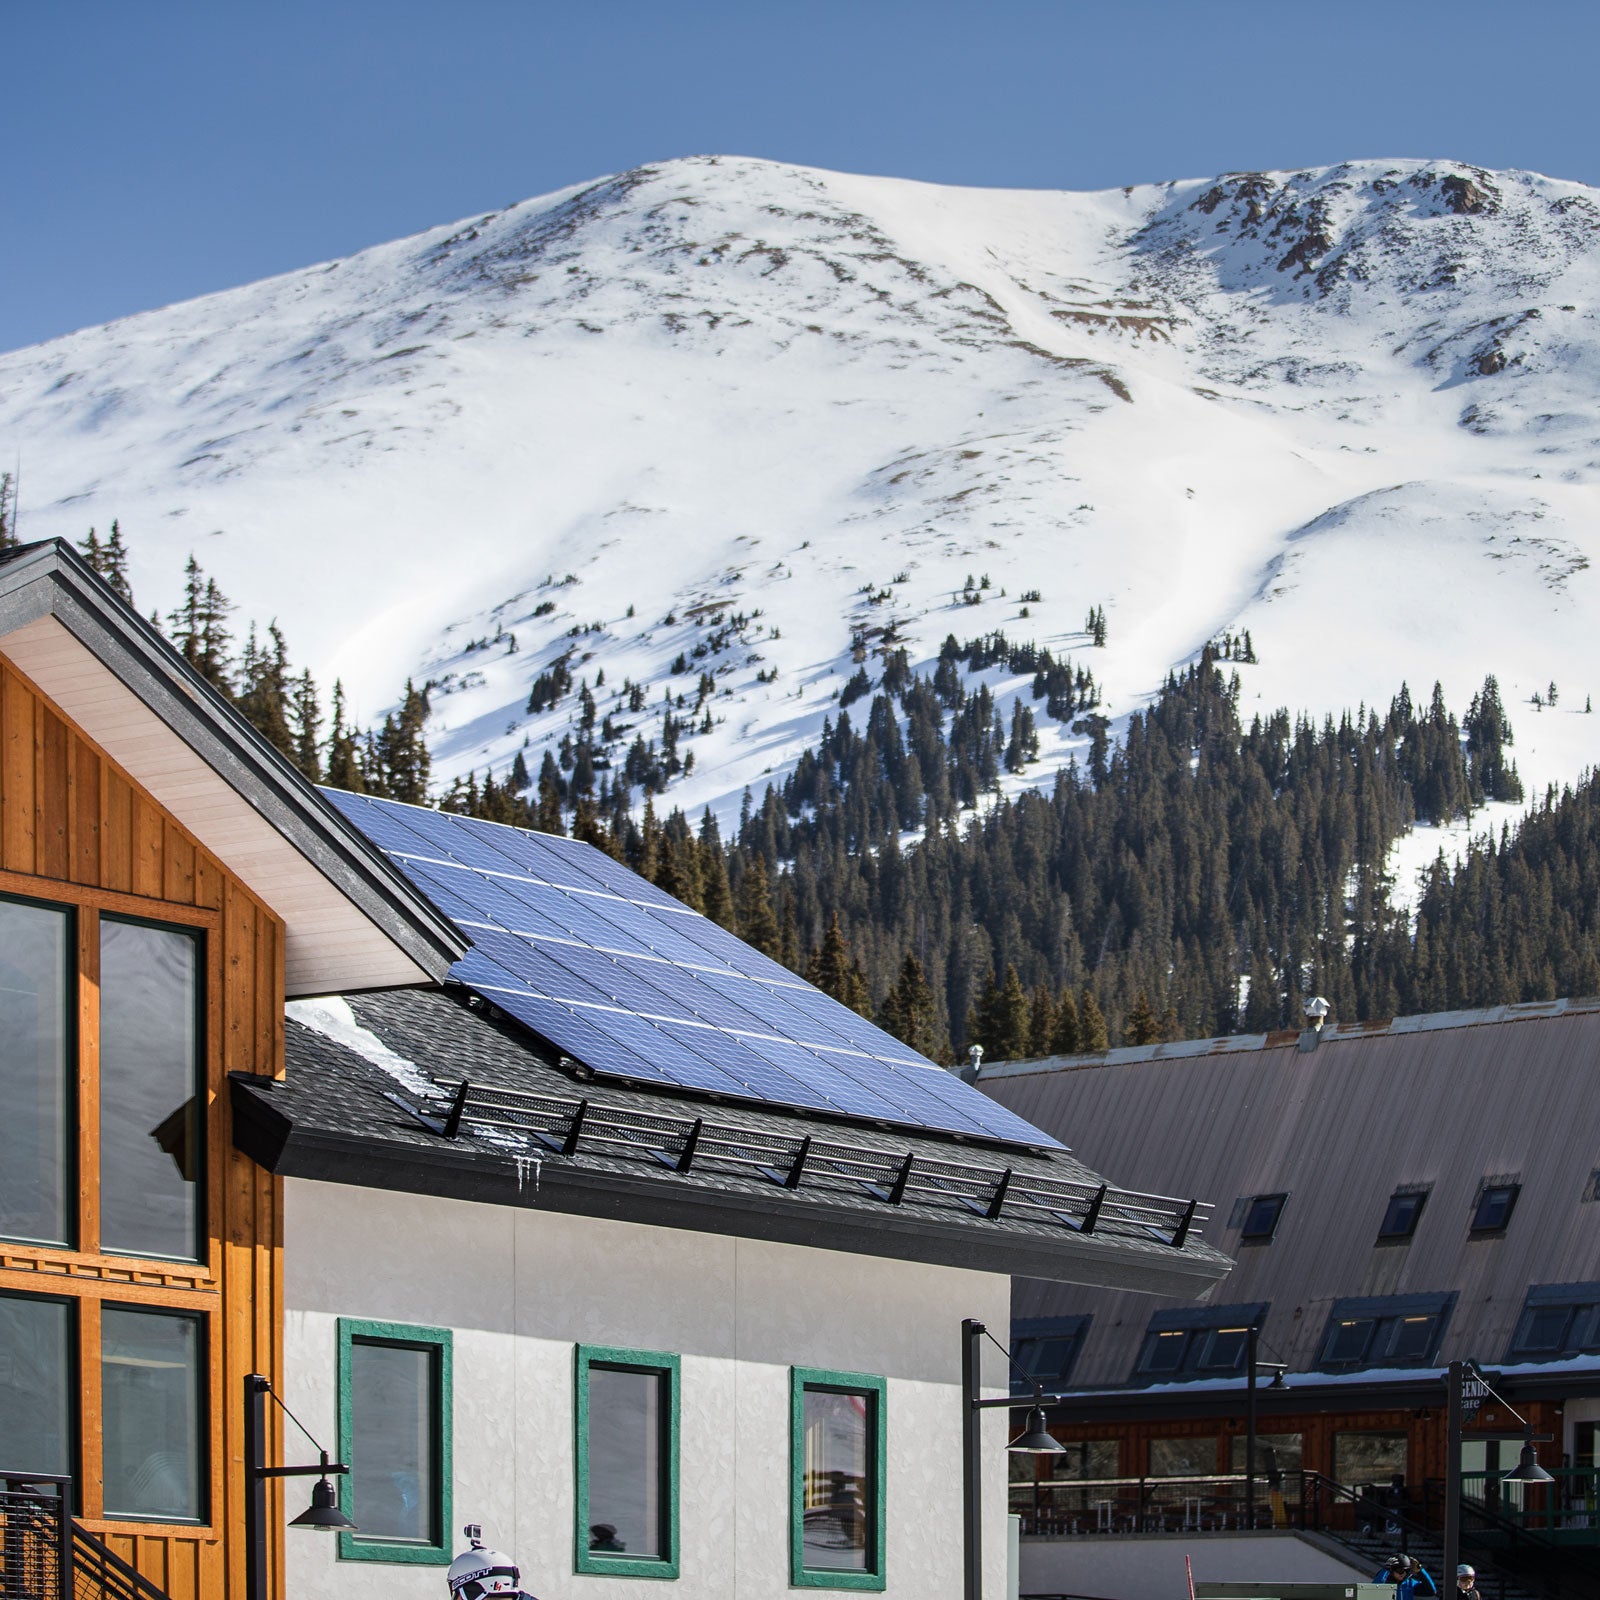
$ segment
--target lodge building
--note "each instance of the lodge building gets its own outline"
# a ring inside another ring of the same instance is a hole
[[[1283,1475],[1285,1493],[1358,1491],[1342,1522],[1385,1524],[1385,1505],[1437,1527],[1446,1467],[1446,1365],[1455,1360],[1477,1362],[1505,1403],[1488,1402],[1463,1432],[1463,1488],[1468,1499],[1559,1548],[1596,1545],[1595,1480],[1600,1404],[1600,1150],[1595,1112],[1600,1061],[1600,1001],[1556,1001],[1474,1011],[1114,1050],[1097,1055],[985,1065],[979,1085],[1009,1108],[1104,1160],[1134,1184],[1196,1185],[1219,1203],[1213,1239],[1236,1260],[1231,1275],[1198,1305],[1018,1279],[1012,1305],[1017,1359],[1066,1400],[1052,1411],[1052,1430],[1072,1447],[1064,1457],[1018,1473],[1013,1505],[1044,1534],[1064,1537],[1125,1521],[1129,1479],[1189,1478],[1188,1498],[1234,1495],[1215,1481],[1244,1471],[1246,1361],[1252,1334],[1260,1361],[1285,1368],[1281,1387],[1257,1375],[1260,1467]],[[1537,1456],[1557,1485],[1524,1496],[1496,1483],[1518,1461],[1524,1432],[1511,1407],[1531,1424]]]
[[[481,1523],[540,1597],[650,1594],[662,1581],[729,1598],[796,1587],[955,1595],[982,1536],[976,1589],[998,1595],[1005,1581],[1005,1409],[984,1412],[982,1466],[969,1501],[962,1483],[961,1319],[978,1318],[1005,1341],[1013,1276],[1195,1300],[1229,1270],[1203,1236],[1204,1204],[1114,1188],[1051,1135],[934,1067],[587,845],[315,790],[64,544],[50,541],[0,555],[0,1573],[23,1592],[49,1593],[44,1519],[58,1490],[82,1593],[244,1600],[438,1596],[463,1523]],[[314,1461],[331,1456],[344,1532],[285,1532],[311,1485],[252,1470]],[[987,1372],[984,1393],[1004,1396],[1003,1362]]]

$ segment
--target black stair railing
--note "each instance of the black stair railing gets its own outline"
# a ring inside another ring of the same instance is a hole
[[[164,1593],[73,1518],[73,1481],[69,1477],[0,1471],[0,1600],[170,1600]]]
[[[0,1472],[0,1595],[6,1600],[74,1600],[72,1527],[72,1484],[70,1478]]]

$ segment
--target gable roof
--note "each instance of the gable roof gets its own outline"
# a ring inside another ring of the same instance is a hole
[[[65,540],[51,540],[0,552],[0,652],[286,923],[286,983],[290,995],[437,981],[466,947],[453,925],[304,779],[155,629],[110,589]]]
[[[1228,1261],[1198,1238],[1198,1220],[1176,1237],[1188,1203],[1108,1190],[1096,1226],[1080,1225],[1103,1180],[1066,1152],[972,1150],[935,1136],[839,1123],[799,1112],[695,1102],[657,1091],[576,1082],[557,1055],[453,985],[442,991],[397,991],[292,1007],[287,1032],[288,1077],[281,1084],[237,1074],[233,1082],[236,1144],[264,1166],[283,1175],[619,1219],[956,1266],[1196,1298],[1226,1274]],[[1009,1194],[993,1217],[983,1214],[1007,1171]],[[448,1115],[460,1095],[461,1115],[452,1130]]]

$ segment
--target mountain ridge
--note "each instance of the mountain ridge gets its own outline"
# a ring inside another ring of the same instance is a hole
[[[1092,668],[1115,726],[1218,634],[1251,632],[1260,662],[1242,666],[1244,704],[1331,712],[1441,680],[1458,705],[1493,671],[1517,710],[1518,762],[1533,787],[1578,776],[1593,742],[1579,711],[1600,671],[1583,613],[1593,602],[1600,195],[1578,184],[1439,161],[1373,161],[1095,192],[958,189],[704,156],[639,168],[321,265],[0,356],[0,449],[23,448],[26,538],[124,520],[140,601],[167,607],[190,549],[260,621],[276,613],[322,679],[342,674],[367,717],[408,673],[434,681],[436,768],[444,778],[556,745],[577,712],[576,692],[530,713],[532,683],[562,658],[606,708],[625,683],[651,686],[644,714],[618,710],[631,734],[659,736],[660,700],[714,674],[713,729],[687,737],[698,758],[675,798],[727,810],[813,745],[846,682],[897,646],[929,668],[944,637],[1004,631]],[[1085,754],[1088,735],[1051,723],[1022,786]],[[1563,709],[1529,713],[1532,693],[1560,680]],[[1027,689],[997,668],[984,675],[1002,703]],[[1102,650],[1083,624],[1095,605],[1109,618]]]

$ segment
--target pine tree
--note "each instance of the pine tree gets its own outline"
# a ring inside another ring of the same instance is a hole
[[[0,472],[0,551],[14,547],[19,543],[16,531],[16,506],[17,484],[12,471]]]
[[[1123,1043],[1132,1046],[1144,1046],[1159,1042],[1161,1035],[1160,1025],[1150,1005],[1145,991],[1141,989],[1125,1020],[1123,1030]]]
[[[331,722],[327,753],[326,783],[333,788],[353,793],[363,793],[366,788],[359,760],[359,735],[346,723],[346,703],[341,680],[336,680],[332,693]]]
[[[128,552],[122,538],[118,519],[114,518],[111,524],[109,535],[104,551],[104,574],[110,587],[130,606],[135,603],[127,573]]]
[[[757,950],[775,960],[781,956],[781,930],[772,902],[770,880],[765,858],[759,853],[746,863],[738,887],[735,914],[739,936]]]
[[[275,620],[269,627],[269,644],[264,648],[258,646],[254,625],[250,628],[240,664],[235,698],[240,711],[274,748],[292,761],[297,756],[297,743],[290,728],[289,671],[286,642]]]
[[[1049,1054],[1072,1055],[1078,1053],[1082,1047],[1078,1008],[1070,989],[1064,989],[1059,998],[1055,1013],[1055,1025],[1049,1045]]]
[[[903,959],[897,979],[887,995],[878,1019],[879,1025],[900,1041],[930,1060],[944,1060],[949,1052],[939,1032],[936,1006],[921,963],[909,949]]]
[[[871,1016],[871,1010],[866,982],[834,912],[830,919],[822,941],[807,963],[805,974],[807,981],[850,1009],[864,1016]]]
[[[379,775],[388,798],[421,805],[427,802],[431,761],[422,732],[430,711],[427,695],[407,679],[399,710],[387,716],[374,741],[372,769]]]
[[[1046,984],[1038,984],[1033,993],[1030,1010],[1028,1054],[1033,1057],[1044,1057],[1051,1053],[1056,1030],[1057,1019],[1055,1002]]]
[[[293,760],[303,775],[312,783],[320,783],[322,774],[320,736],[322,717],[315,683],[308,668],[294,682],[290,719],[294,747]]]
[[[1109,1048],[1109,1037],[1106,1023],[1093,991],[1085,986],[1083,991],[1079,1011],[1080,1051],[1084,1053],[1100,1052]]]

